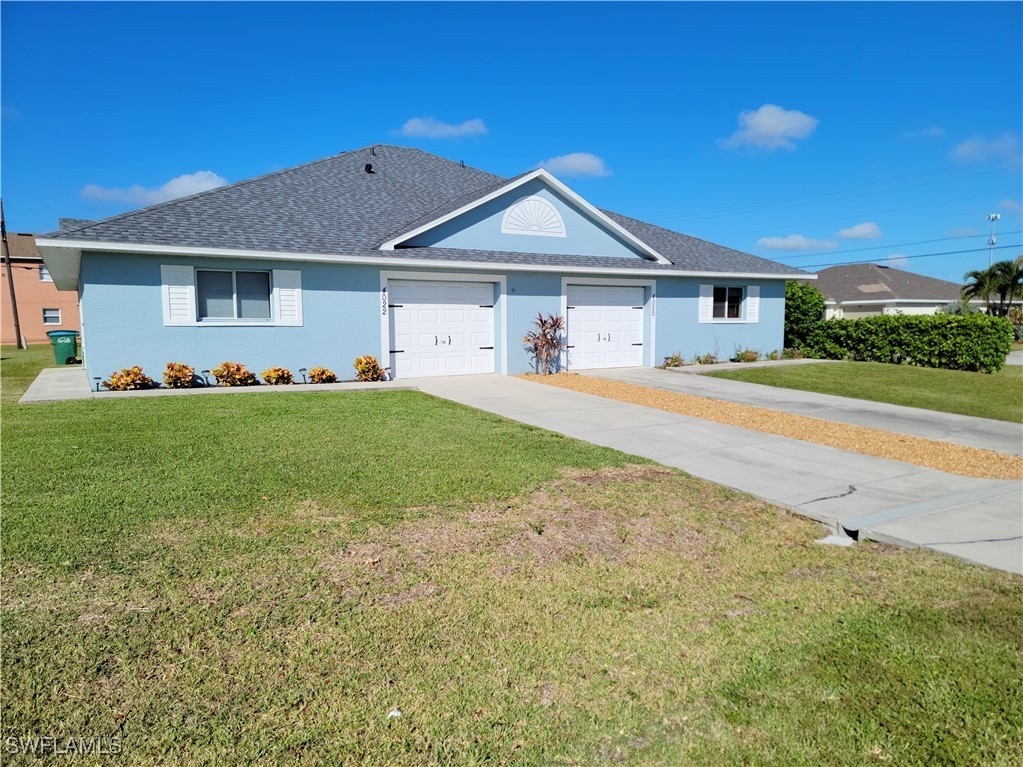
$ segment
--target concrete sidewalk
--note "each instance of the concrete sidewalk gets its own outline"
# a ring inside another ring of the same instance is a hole
[[[161,388],[135,391],[92,391],[85,370],[80,367],[44,368],[19,400],[19,404],[84,399],[105,399],[180,396],[228,395],[260,392],[267,393],[391,390],[419,390],[416,386],[400,381],[366,383],[358,382],[342,382],[331,384],[298,384],[274,386],[264,385],[241,387],[227,387],[215,386],[180,389]]]
[[[697,476],[756,495],[819,521],[834,530],[908,546],[925,546],[989,566],[1023,574],[1023,487],[1021,483],[960,477],[903,463],[868,456],[533,383],[512,377],[493,375],[419,379],[420,390],[522,422],[674,466]]]
[[[621,368],[617,369],[586,371],[586,375],[813,417],[990,450],[1012,455],[1023,455],[1023,427],[1019,424],[889,404],[698,375],[681,375],[673,371],[650,368]]]

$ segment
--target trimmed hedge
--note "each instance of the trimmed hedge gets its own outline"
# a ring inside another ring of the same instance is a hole
[[[995,372],[1003,368],[1013,340],[1012,327],[1006,319],[982,314],[956,315],[937,314],[933,315],[882,315],[854,319],[833,319],[822,322],[812,333],[803,348],[807,356],[829,359],[847,359],[897,364],[906,363],[919,366],[971,371]]]

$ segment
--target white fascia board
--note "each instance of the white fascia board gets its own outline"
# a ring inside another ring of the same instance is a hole
[[[840,302],[840,305],[870,305],[893,304],[899,303],[908,304],[946,304],[957,299],[937,298],[939,299],[903,299],[892,298],[888,299],[865,300],[850,299]]]
[[[350,255],[284,252],[226,248],[222,249],[196,247],[72,240],[40,240],[36,242],[45,258],[45,252],[76,251],[76,264],[82,250],[103,252],[211,258],[242,258],[258,260],[290,261],[360,265],[435,268],[468,271],[484,271],[549,272],[571,274],[591,274],[628,275],[634,277],[686,277],[765,280],[816,279],[816,275],[772,274],[665,269],[648,272],[644,270],[563,265],[541,265],[514,263],[460,261],[391,257],[354,256]]]
[[[540,179],[577,205],[588,217],[609,229],[634,247],[650,256],[659,263],[672,263],[656,250],[619,225],[592,205],[547,171],[541,168],[526,174],[515,180],[455,210],[422,225],[406,233],[385,242],[380,246],[381,250],[393,250],[399,245],[415,237],[513,190],[533,180]]]
[[[55,287],[62,291],[74,291],[78,290],[81,255],[81,250],[77,248],[49,247],[50,240],[36,239],[36,244],[43,261],[49,272]]]

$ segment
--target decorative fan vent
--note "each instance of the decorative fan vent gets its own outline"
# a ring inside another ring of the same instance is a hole
[[[518,201],[508,208],[503,219],[501,229],[502,233],[559,237],[566,237],[564,222],[555,207],[549,201],[537,196],[528,196]]]

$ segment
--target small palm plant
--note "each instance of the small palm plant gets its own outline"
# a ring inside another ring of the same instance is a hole
[[[565,329],[565,319],[559,315],[537,313],[539,314],[533,324],[536,329],[527,333],[523,340],[527,350],[532,353],[535,363],[537,373],[550,374],[557,369],[559,357],[564,344],[562,333]]]

